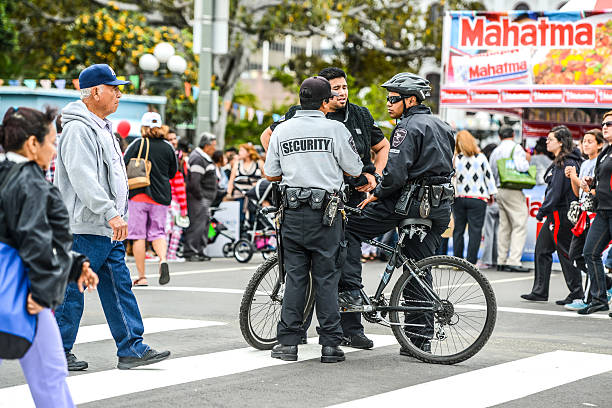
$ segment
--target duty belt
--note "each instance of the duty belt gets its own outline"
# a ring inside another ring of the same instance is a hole
[[[326,204],[330,197],[330,195],[326,190],[315,188],[287,187],[284,187],[282,191],[282,197],[285,208],[290,209],[297,209],[307,205],[314,210],[319,210]]]
[[[420,184],[408,184],[404,187],[395,207],[395,212],[401,215],[407,215],[409,210],[410,204],[412,200],[417,200],[420,204],[420,214],[422,218],[426,218],[429,214],[429,208],[438,208],[442,202],[454,199],[455,191],[453,185],[449,183],[443,184],[424,185]]]

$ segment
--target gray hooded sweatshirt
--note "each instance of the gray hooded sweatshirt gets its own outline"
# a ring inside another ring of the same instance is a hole
[[[107,221],[126,212],[125,208],[118,210],[117,203],[116,180],[112,170],[114,149],[113,140],[96,124],[91,116],[90,112],[82,101],[77,101],[69,104],[62,110],[62,124],[63,130],[58,145],[54,184],[58,187],[69,212],[71,229],[74,234],[88,234],[112,237],[113,231]]]

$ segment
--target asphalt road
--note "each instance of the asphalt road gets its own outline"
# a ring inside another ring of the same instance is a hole
[[[430,365],[398,354],[399,347],[388,328],[368,324],[365,331],[375,339],[375,350],[348,352],[345,363],[321,364],[318,359],[320,350],[314,339],[300,349],[300,362],[282,363],[269,357],[269,353],[248,348],[240,333],[238,313],[242,292],[262,257],[256,254],[250,264],[239,264],[232,260],[214,260],[210,262],[171,264],[171,283],[163,288],[157,287],[155,264],[147,264],[150,286],[145,289],[134,288],[145,323],[145,341],[154,348],[171,350],[173,356],[165,362],[129,371],[116,370],[115,344],[108,336],[103,312],[96,294],[88,294],[79,340],[73,351],[79,358],[90,362],[88,371],[70,374],[69,382],[75,401],[82,407],[325,407],[341,404],[346,407],[381,406],[390,402],[407,406],[450,407],[612,407],[610,388],[612,381],[612,320],[603,312],[584,318],[555,305],[554,300],[564,298],[567,290],[560,272],[552,275],[550,302],[531,303],[518,297],[531,289],[533,274],[484,271],[495,289],[499,310],[496,328],[487,345],[473,358],[455,366]],[[33,406],[18,362],[5,360],[0,367],[0,407]],[[363,267],[367,292],[374,292],[384,266],[381,262],[369,262]],[[313,323],[309,336],[316,336]]]

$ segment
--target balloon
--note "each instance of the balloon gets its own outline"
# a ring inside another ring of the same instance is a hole
[[[122,138],[126,138],[128,135],[131,127],[129,122],[124,120],[119,123],[117,127],[117,131],[120,135]]]

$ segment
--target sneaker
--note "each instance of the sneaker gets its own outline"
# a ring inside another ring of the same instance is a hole
[[[340,345],[359,349],[371,349],[374,345],[373,341],[363,334],[358,334],[348,337],[344,337]]]
[[[78,360],[74,354],[70,352],[66,351],[65,354],[66,359],[67,363],[68,371],[80,371],[84,370],[88,368],[88,364],[86,361],[82,361]]]
[[[164,360],[170,356],[170,351],[165,351],[159,352],[153,349],[149,349],[142,357],[119,357],[118,362],[117,368],[121,370],[125,370],[137,367],[142,366],[148,365],[160,362]]]
[[[564,308],[571,311],[575,311],[583,309],[588,305],[581,299],[577,299],[572,302],[573,303],[567,304],[564,307]]]

